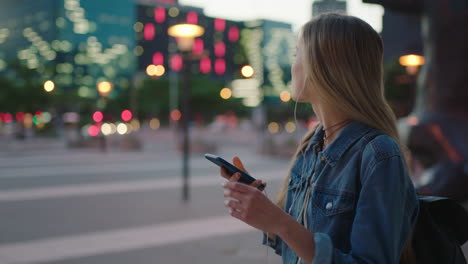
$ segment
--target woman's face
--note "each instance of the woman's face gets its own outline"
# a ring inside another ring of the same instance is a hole
[[[292,79],[291,84],[291,90],[292,98],[297,102],[304,102],[307,97],[307,91],[305,91],[305,81],[304,58],[304,51],[303,42],[301,38],[299,38],[298,43],[296,47],[296,52],[295,61],[291,68]]]

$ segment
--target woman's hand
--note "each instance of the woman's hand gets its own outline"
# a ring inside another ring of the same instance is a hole
[[[237,182],[240,178],[240,173],[236,173],[232,175],[229,174],[224,167],[220,167],[220,171],[221,175],[229,181],[232,182]],[[245,172],[248,173],[246,169],[244,167],[240,159],[236,156],[233,159],[233,165]],[[261,185],[264,184],[265,188],[266,186],[266,182],[264,182],[261,180],[257,180],[253,182],[248,186],[251,186],[255,188],[257,188]]]
[[[251,186],[242,183],[234,182],[228,182],[224,184],[225,191],[224,196],[232,199],[225,200],[226,207],[230,208],[230,215],[256,228],[269,233],[279,234],[283,225],[283,221],[288,215],[279,207],[272,202],[259,190]]]

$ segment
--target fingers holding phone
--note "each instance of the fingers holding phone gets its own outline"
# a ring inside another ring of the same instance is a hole
[[[221,175],[225,178],[230,182],[237,182],[241,178],[241,174],[239,173],[235,173],[232,175],[229,174],[224,167],[220,167]],[[267,187],[266,186],[267,183],[261,180],[256,180],[250,184],[248,185],[261,190],[263,190]],[[264,186],[261,186],[262,185]]]
[[[233,158],[233,165],[220,157],[212,154],[206,153],[205,158],[217,165],[220,166],[220,172],[221,176],[228,180],[230,182],[240,182],[250,186],[255,187],[260,190],[264,190],[266,183],[260,180],[257,180],[248,174],[247,170],[246,170],[241,161],[237,156]]]

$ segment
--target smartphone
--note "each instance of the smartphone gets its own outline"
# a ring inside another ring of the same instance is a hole
[[[239,182],[243,183],[248,185],[255,181],[256,179],[227,161],[220,157],[212,154],[207,153],[203,156],[207,159],[219,166],[224,167],[229,174],[232,175],[235,173],[239,172],[241,175]],[[265,187],[264,183],[257,187],[259,190],[263,190]]]

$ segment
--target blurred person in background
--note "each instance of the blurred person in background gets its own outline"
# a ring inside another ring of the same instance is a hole
[[[408,173],[405,156],[405,149],[400,143],[397,132],[395,116],[384,97],[383,76],[383,45],[380,36],[370,25],[358,18],[335,13],[319,15],[303,26],[298,40],[296,60],[292,67],[292,96],[295,101],[310,103],[319,120],[318,126],[306,133],[292,159],[289,171],[275,203],[257,188],[264,181],[258,180],[249,186],[238,182],[239,174],[230,175],[221,167],[221,175],[230,181],[224,185],[226,202],[232,216],[264,232],[263,243],[273,248],[286,264],[307,263],[399,263],[411,263],[409,241],[419,210],[416,194]],[[234,156],[233,164],[245,171],[240,159]]]

